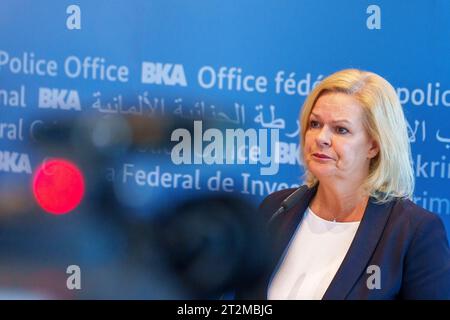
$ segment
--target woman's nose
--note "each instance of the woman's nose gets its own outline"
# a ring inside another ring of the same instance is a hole
[[[320,131],[318,133],[316,137],[316,141],[319,146],[330,146],[331,144],[331,135],[328,129],[324,127],[322,127]]]

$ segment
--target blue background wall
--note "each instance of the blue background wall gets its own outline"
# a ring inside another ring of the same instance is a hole
[[[257,166],[244,166],[212,168],[197,166],[202,172],[201,181],[202,188],[207,188],[207,179],[220,171],[234,180],[234,191],[259,202],[271,190],[299,185],[303,168],[298,161],[298,114],[305,97],[315,82],[338,70],[353,67],[376,72],[389,80],[398,91],[409,125],[416,179],[415,202],[439,215],[450,232],[450,0],[407,0],[283,1],[234,1],[166,1],[139,0],[51,1],[1,0],[0,5],[0,57],[23,59],[24,54],[33,54],[35,59],[53,60],[58,65],[54,76],[30,74],[19,68],[20,62],[0,64],[0,125],[5,125],[0,140],[0,151],[28,155],[32,170],[47,156],[34,151],[28,144],[37,120],[74,118],[87,113],[105,117],[107,103],[114,105],[120,95],[126,108],[109,110],[110,113],[123,114],[132,106],[150,111],[150,104],[142,102],[147,98],[157,115],[174,113],[180,105],[187,118],[204,104],[206,115],[213,110],[235,117],[235,105],[239,108],[239,125],[248,128],[268,128],[273,124],[269,107],[274,106],[274,118],[285,120],[280,130],[280,140],[290,147],[278,174],[273,176],[260,176]],[[242,69],[241,74],[265,77],[268,82],[264,92],[219,88],[217,84],[208,89],[200,84],[199,75],[206,65],[218,72],[221,67]],[[82,61],[86,56],[103,58],[106,65],[124,66],[129,70],[125,81],[113,81],[69,76],[76,59]],[[180,64],[183,69],[187,86],[141,82],[143,62]],[[59,104],[54,108],[45,108],[39,101],[41,88],[75,90],[81,104],[65,111]],[[5,194],[15,184],[19,190],[29,183],[33,173],[3,166],[0,170],[1,191]],[[159,193],[148,186],[139,186],[131,179],[125,183],[130,196],[137,197]],[[292,77],[301,90],[276,88],[275,76],[282,70],[286,79]],[[192,172],[193,168],[175,167],[167,162],[159,162],[161,172]],[[151,171],[156,167],[147,162],[127,159],[129,163]],[[7,130],[21,123],[23,138]],[[22,90],[24,103],[16,103],[13,96]],[[77,5],[81,15],[66,11],[70,5]],[[165,190],[165,196],[181,193],[180,189]],[[63,67],[68,59],[72,59],[69,75]],[[259,115],[263,116],[263,122],[256,120]]]

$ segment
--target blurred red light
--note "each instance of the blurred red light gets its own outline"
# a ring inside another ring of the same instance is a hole
[[[76,208],[82,200],[85,189],[84,179],[82,173],[76,165],[69,161],[62,159],[52,159],[45,161],[39,166],[35,173],[33,184],[33,194],[38,204],[47,212],[58,215],[67,213]]]

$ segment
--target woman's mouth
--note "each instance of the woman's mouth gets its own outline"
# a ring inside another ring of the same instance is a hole
[[[329,159],[330,161],[332,158],[324,154],[318,153],[314,153],[313,156],[314,157],[320,159],[325,160]]]

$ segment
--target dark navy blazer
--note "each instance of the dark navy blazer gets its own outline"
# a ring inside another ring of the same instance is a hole
[[[377,205],[372,197],[369,201],[353,241],[341,265],[324,295],[322,299],[450,299],[450,251],[444,225],[438,216],[421,208],[409,200],[403,199]],[[268,286],[289,243],[303,217],[305,211],[317,191],[317,187],[311,188],[303,187],[305,192],[300,201],[289,210],[279,216],[271,223],[269,232],[274,241],[274,256],[269,269],[253,288],[237,291],[236,299],[266,299]],[[286,189],[271,194],[261,204],[262,213],[270,217],[280,206],[282,201],[297,189]],[[368,282],[373,283],[373,270],[367,268],[372,265],[380,267],[380,288],[369,289]]]

